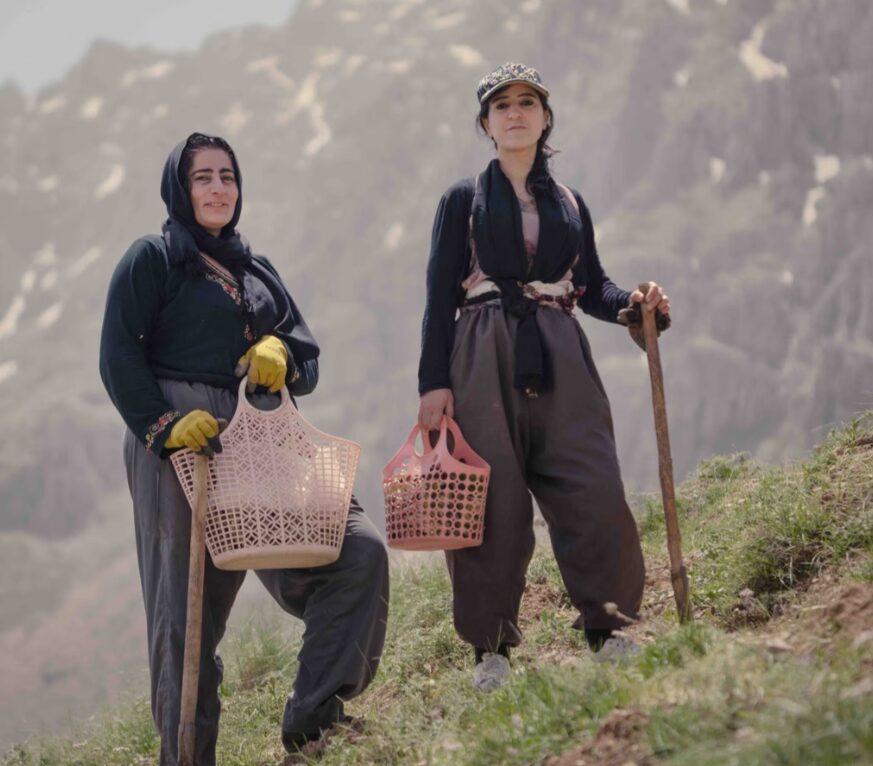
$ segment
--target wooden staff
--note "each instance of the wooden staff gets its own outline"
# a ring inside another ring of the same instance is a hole
[[[676,511],[673,478],[673,473],[663,381],[654,311],[640,306],[643,324],[643,330],[650,374],[654,415],[659,461],[659,473],[666,526],[668,551],[670,560],[671,579],[680,623],[690,621],[692,617],[689,596],[689,588],[687,572],[683,562],[680,530]],[[638,287],[645,296],[649,288],[649,283],[643,283]]]
[[[207,497],[208,457],[199,453],[195,458],[194,477],[194,505],[192,514],[185,642],[178,737],[178,766],[194,766],[195,722],[197,703],[201,648],[205,554],[205,531],[207,508]]]

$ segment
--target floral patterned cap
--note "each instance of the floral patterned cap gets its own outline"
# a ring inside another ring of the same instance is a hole
[[[528,84],[543,95],[549,97],[549,91],[543,84],[539,73],[534,68],[518,63],[507,62],[502,65],[481,79],[477,88],[477,95],[480,105],[484,102],[499,89],[509,84],[522,82]]]

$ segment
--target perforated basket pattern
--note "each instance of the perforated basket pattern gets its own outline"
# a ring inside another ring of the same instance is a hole
[[[481,545],[484,532],[485,505],[491,468],[466,443],[454,421],[444,418],[437,446],[419,455],[413,446],[420,430],[415,426],[404,445],[385,467],[382,475],[386,515],[386,535],[389,547],[408,550],[446,550]],[[454,453],[449,452],[446,435],[447,428],[454,438]]]
[[[319,566],[335,561],[340,553],[360,450],[359,444],[321,432],[305,420],[291,402],[287,390],[283,388],[281,404],[272,411],[257,410],[247,401],[242,381],[236,413],[221,437],[223,451],[209,460],[206,544],[215,565],[222,569],[296,568]],[[186,448],[170,457],[189,504],[193,504],[195,454]]]

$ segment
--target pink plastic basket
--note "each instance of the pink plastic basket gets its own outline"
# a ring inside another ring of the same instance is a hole
[[[229,570],[314,567],[334,562],[340,554],[360,451],[359,444],[321,432],[307,422],[292,403],[287,389],[282,389],[280,406],[267,412],[254,408],[245,397],[245,377],[240,385],[237,410],[221,437],[223,451],[209,460],[206,545],[217,568]],[[194,453],[185,448],[170,457],[189,503],[193,503]]]
[[[421,431],[418,425],[413,428],[404,444],[383,469],[383,486],[385,501],[387,543],[392,548],[408,550],[448,550],[481,545],[483,536],[486,495],[490,476],[490,467],[466,442],[453,419],[443,416],[437,444],[430,450],[423,434],[424,453],[419,454],[415,448],[415,441]],[[451,432],[454,442],[453,453],[448,449],[447,432]]]

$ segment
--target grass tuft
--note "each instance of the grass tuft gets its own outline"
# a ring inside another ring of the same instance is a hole
[[[804,586],[826,568],[859,553],[873,554],[873,438],[869,416],[852,422],[845,430],[833,432],[805,463],[783,468],[758,467],[743,454],[704,461],[693,477],[680,488],[678,506],[695,605],[717,616],[723,625],[733,628],[767,620],[779,607],[788,591]],[[651,497],[640,525],[646,551],[655,556],[664,549],[664,526],[660,502]]]
[[[293,678],[297,667],[295,646],[296,642],[291,640],[290,621],[282,621],[272,612],[269,618],[253,618],[242,627],[231,639],[229,653],[232,659],[231,663],[230,684],[225,684],[222,691],[226,696],[236,692],[242,692],[254,689],[272,680]],[[299,630],[292,631],[299,634]]]

